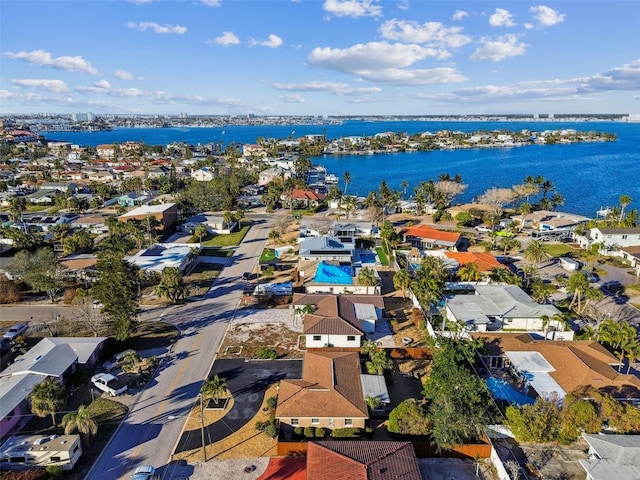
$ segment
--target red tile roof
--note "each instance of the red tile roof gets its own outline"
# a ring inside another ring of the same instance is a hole
[[[479,271],[484,272],[490,271],[494,268],[507,268],[495,259],[494,255],[484,252],[452,252],[448,251],[444,253],[446,257],[456,260],[461,266],[471,263],[475,263],[478,267]]]
[[[397,479],[410,480],[422,480],[418,463],[411,442],[383,441],[327,441],[309,443],[307,455],[307,480],[393,480]]]
[[[306,457],[272,457],[265,472],[257,480],[306,480],[307,476],[306,471]]]
[[[312,190],[308,190],[294,189],[291,194],[291,199],[300,200],[309,200],[319,202],[325,200],[325,195],[317,193]]]

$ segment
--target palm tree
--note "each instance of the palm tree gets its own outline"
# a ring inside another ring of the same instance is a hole
[[[624,211],[627,206],[632,202],[632,198],[628,195],[624,194],[619,197],[619,202],[621,206],[621,209],[619,221],[622,221],[624,218]]]
[[[391,250],[392,244],[396,243],[398,235],[393,225],[389,220],[385,220],[380,227],[379,233],[385,244],[386,249],[387,253],[391,254]]]
[[[351,174],[347,171],[345,171],[343,175],[343,181],[345,186],[344,191],[344,193],[346,196],[348,184],[352,182],[352,178]]]
[[[508,252],[512,252],[512,251],[521,247],[521,243],[515,238],[511,237],[502,237],[499,243],[501,248],[503,249],[503,255],[506,256]]]
[[[365,340],[362,344],[360,353],[363,355],[370,356],[375,352],[379,349],[378,348],[376,342],[372,340]]]
[[[34,387],[30,395],[32,412],[41,418],[51,414],[53,426],[56,427],[55,413],[60,410],[65,406],[67,399],[67,392],[64,386],[58,381],[52,377],[48,377],[43,381]]]
[[[357,200],[355,196],[345,196],[343,200],[343,206],[346,216],[347,219],[349,219],[351,214],[352,213],[356,210],[357,204]]]
[[[69,435],[75,431],[76,431],[85,436],[87,445],[89,441],[98,431],[98,424],[92,417],[88,409],[82,404],[77,411],[65,414],[62,420],[62,427],[63,425],[65,435]]]
[[[209,400],[213,399],[216,404],[218,404],[219,397],[229,391],[227,386],[226,379],[222,378],[215,374],[214,377],[205,381],[201,388],[200,392],[204,400]]]
[[[402,180],[400,184],[400,186],[403,190],[403,198],[406,197],[406,192],[409,185],[409,182],[406,180]]]
[[[460,267],[458,271],[458,276],[462,282],[463,281],[476,282],[481,280],[482,275],[476,263],[470,262]]]
[[[22,216],[26,208],[26,198],[22,196],[19,197],[15,196],[10,199],[10,216],[13,221],[22,221]]]
[[[229,211],[225,211],[223,214],[223,225],[224,227],[226,224],[227,227],[234,221],[234,217],[235,218],[233,213]]]
[[[544,249],[544,245],[542,241],[538,240],[532,240],[526,248],[524,252],[524,257],[530,261],[531,261],[534,267],[538,265],[541,262],[549,258],[549,257]]]
[[[386,351],[382,349],[374,351],[370,355],[370,361],[366,362],[367,371],[372,374],[382,375],[385,370],[389,370],[393,368],[393,363],[391,359],[387,358]]]
[[[547,339],[548,327],[549,327],[550,319],[548,315],[544,315],[540,317],[542,321],[542,325],[544,333],[545,340]]]
[[[411,274],[406,268],[402,268],[395,273],[393,278],[394,286],[397,289],[402,291],[403,298],[406,299],[406,291],[409,287],[411,282]]]
[[[378,279],[376,276],[375,270],[369,267],[363,267],[358,271],[357,279],[359,284],[367,287],[367,294],[370,287],[375,287],[378,283]]]
[[[586,293],[589,288],[589,284],[588,279],[585,273],[581,271],[578,271],[571,275],[569,279],[568,286],[568,290],[573,292],[573,297],[571,302],[568,308],[572,309],[574,305],[577,305],[576,313],[580,314],[582,309],[582,298]]]
[[[194,232],[194,236],[198,239],[198,243],[202,243],[202,238],[207,236],[208,234],[208,230],[205,224],[199,224],[195,227]]]

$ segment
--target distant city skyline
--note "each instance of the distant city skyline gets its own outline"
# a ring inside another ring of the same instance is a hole
[[[70,114],[75,112],[192,115],[407,115],[621,113],[640,113],[640,35],[636,34],[640,15],[640,2],[630,1],[469,1],[283,0],[263,1],[229,0],[34,1],[0,0],[0,114],[53,112]]]

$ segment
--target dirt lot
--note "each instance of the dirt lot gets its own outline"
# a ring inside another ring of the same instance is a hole
[[[300,333],[291,330],[285,325],[282,324],[242,323],[231,325],[220,349],[221,354],[220,358],[227,358],[241,356],[247,358],[258,358],[258,351],[262,348],[270,348],[276,350],[278,358],[303,358],[304,352],[297,347]]]

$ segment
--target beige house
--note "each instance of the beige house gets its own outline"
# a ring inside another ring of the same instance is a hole
[[[329,429],[348,428],[364,428],[369,415],[364,393],[360,378],[361,373],[359,355],[355,352],[327,352],[317,353],[307,352],[304,359],[302,380],[281,380],[275,417],[284,425],[291,427],[320,427]]]

